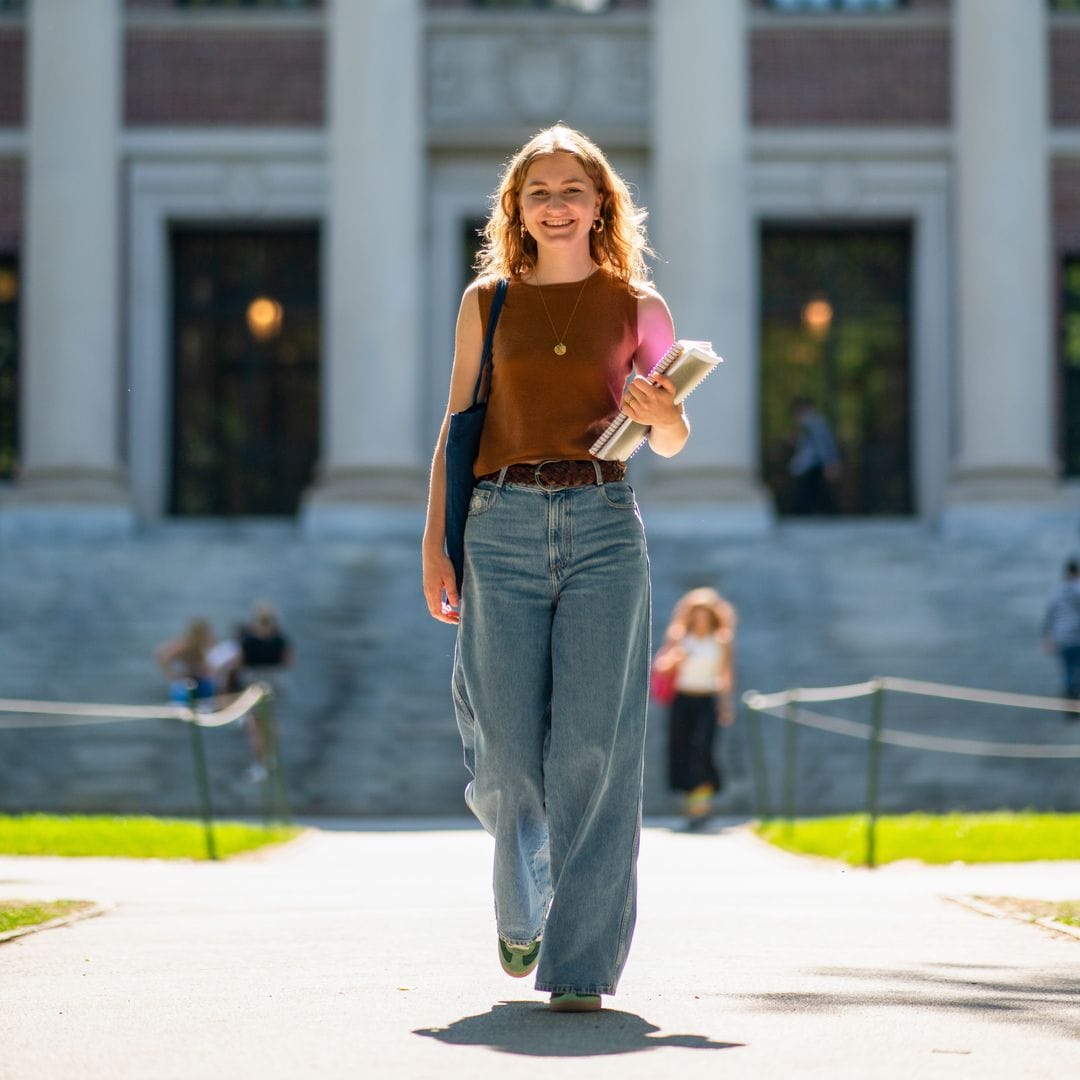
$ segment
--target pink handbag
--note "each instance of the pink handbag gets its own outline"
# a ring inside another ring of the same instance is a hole
[[[653,666],[650,677],[650,695],[655,702],[661,705],[671,705],[676,695],[677,667],[661,670]]]

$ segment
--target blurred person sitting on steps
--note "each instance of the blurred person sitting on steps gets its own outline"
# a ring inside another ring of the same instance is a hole
[[[169,685],[170,701],[187,705],[191,693],[197,701],[211,698],[216,691],[209,655],[215,643],[214,633],[206,618],[192,618],[183,633],[179,636],[163,643],[155,650],[155,658]]]

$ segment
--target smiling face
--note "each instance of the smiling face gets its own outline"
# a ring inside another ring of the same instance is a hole
[[[575,156],[565,151],[536,158],[529,167],[520,194],[521,215],[526,229],[540,246],[549,244],[567,248],[583,244],[588,251],[589,235],[593,222],[599,215],[602,198],[595,185]]]

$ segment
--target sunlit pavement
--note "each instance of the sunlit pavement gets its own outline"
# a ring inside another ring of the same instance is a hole
[[[944,898],[957,895],[1080,896],[1080,864],[927,868],[906,864],[869,872],[774,852],[734,822],[717,823],[702,835],[679,832],[676,822],[655,821],[643,834],[639,926],[620,992],[601,1015],[550,1015],[529,982],[504,977],[497,963],[490,897],[490,840],[465,821],[391,823],[327,822],[284,849],[219,865],[94,859],[0,858],[0,897],[88,897],[117,903],[107,915],[0,944],[0,1078],[7,1080],[94,1078],[506,1077],[522,1069],[535,1076],[642,1077],[1071,1077],[1080,1073],[1080,941],[1042,928],[980,915]]]

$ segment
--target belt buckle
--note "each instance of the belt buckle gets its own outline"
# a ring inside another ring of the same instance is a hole
[[[558,463],[554,460],[543,461],[537,464],[534,469],[534,481],[537,487],[544,490],[552,490],[557,486],[557,482],[550,485],[544,482],[542,475],[542,471],[545,466],[549,464],[553,464]]]

